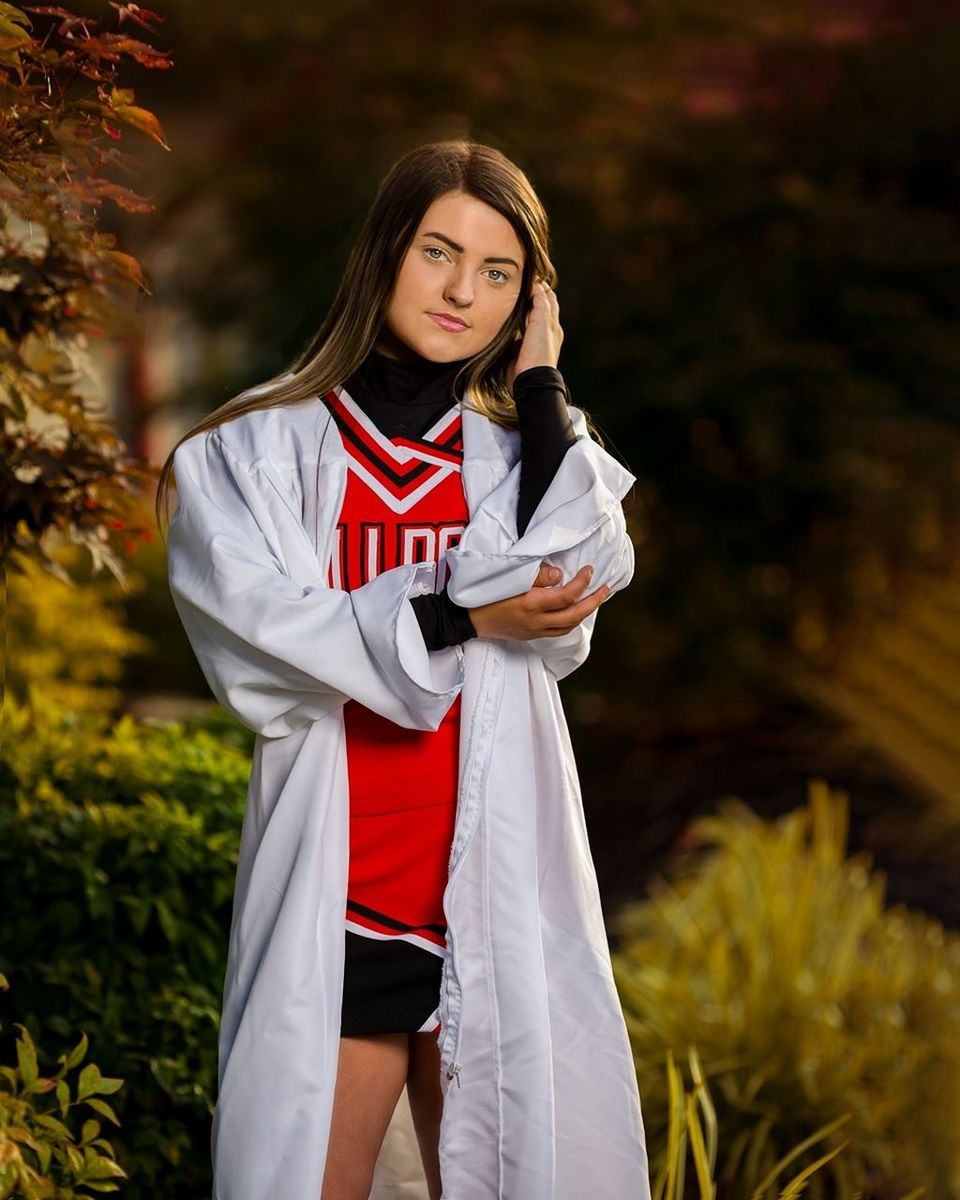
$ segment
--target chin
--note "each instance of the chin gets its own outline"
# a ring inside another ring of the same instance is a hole
[[[435,340],[430,338],[427,343],[417,347],[418,353],[434,362],[453,362],[473,355],[476,351],[467,345],[462,348],[464,341],[464,335],[449,334],[444,337],[441,333],[441,338]]]

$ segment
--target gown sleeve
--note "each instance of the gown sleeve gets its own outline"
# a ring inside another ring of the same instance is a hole
[[[637,478],[589,436],[583,411],[572,404],[567,408],[577,439],[565,451],[557,469],[522,534],[517,531],[517,506],[521,461],[516,462],[504,478],[483,498],[459,542],[448,551],[449,578],[447,589],[454,602],[469,608],[514,596],[531,588],[543,561],[561,570],[561,583],[567,583],[582,566],[592,563],[594,571],[587,593],[606,583],[611,595],[627,586],[633,576],[636,559],[620,501]],[[539,656],[556,679],[562,679],[587,658],[598,609],[567,634],[517,642]]]
[[[337,710],[350,698],[404,727],[435,731],[463,684],[463,651],[457,646],[429,655],[408,598],[434,589],[436,563],[411,563],[388,570],[351,592],[327,587],[305,528],[281,498],[282,486],[266,464],[246,465],[231,452],[217,428],[186,440],[175,450],[173,466],[179,500],[167,532],[168,576],[172,598],[203,674],[219,703],[245,726],[266,737],[282,737]]]

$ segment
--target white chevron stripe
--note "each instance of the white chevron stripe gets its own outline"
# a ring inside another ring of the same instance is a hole
[[[448,457],[444,457],[442,452],[431,452],[428,448],[412,447],[397,447],[398,450],[403,450],[409,458],[419,459],[427,462],[450,467],[456,471],[460,472],[460,462],[452,462]]]
[[[457,468],[447,463],[446,469],[438,468],[430,473],[423,483],[406,497],[399,498],[386,487],[358,460],[348,453],[348,466],[383,502],[388,508],[397,513],[404,513],[415,505],[444,479],[453,473],[457,473]]]
[[[399,463],[407,462],[410,457],[420,457],[417,453],[405,447],[397,447],[382,433],[341,385],[334,389],[346,408],[369,435],[384,451],[387,455]],[[462,408],[462,401],[456,401],[437,421],[428,431],[421,436],[421,440],[434,441],[453,425]]]
[[[388,934],[373,930],[347,918],[345,922],[345,927],[355,933],[363,936],[380,940],[403,940],[420,947],[443,958],[445,952],[443,947],[439,946],[420,935],[412,932]]]

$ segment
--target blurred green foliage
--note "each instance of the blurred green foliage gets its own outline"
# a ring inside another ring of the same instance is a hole
[[[42,1053],[51,1053],[54,1041],[82,1030],[99,1048],[104,1070],[128,1081],[116,1104],[125,1129],[116,1139],[118,1159],[132,1177],[123,1192],[137,1200],[202,1194],[209,1189],[209,1121],[215,1096],[217,1035],[233,886],[250,756],[200,728],[187,732],[178,723],[138,723],[126,716],[112,727],[102,715],[68,715],[45,703],[29,710],[8,698],[1,772],[13,801],[0,806],[0,905],[4,913],[0,965],[14,985],[2,1008],[31,1029]]]
[[[0,1065],[0,1200],[80,1200],[90,1192],[75,1190],[82,1187],[101,1193],[116,1192],[120,1186],[116,1180],[127,1176],[115,1160],[112,1144],[101,1135],[101,1122],[90,1116],[89,1109],[118,1126],[117,1114],[103,1096],[114,1094],[124,1084],[122,1079],[104,1077],[95,1063],[83,1065],[74,1081],[68,1077],[85,1059],[89,1043],[85,1033],[71,1050],[58,1056],[59,1067],[54,1075],[41,1074],[34,1042],[28,1029],[21,1026],[16,1042],[16,1066]],[[85,1118],[78,1135],[70,1124],[81,1104]],[[10,988],[6,977],[0,973],[0,991]]]
[[[695,1045],[714,1099],[719,1140],[719,1198],[745,1200],[780,1157],[827,1122],[848,1117],[846,1127],[796,1161],[801,1167],[845,1137],[850,1144],[808,1183],[812,1200],[899,1197],[907,1187],[925,1186],[937,1200],[960,1196],[960,957],[960,936],[946,933],[938,923],[901,907],[883,908],[884,880],[866,853],[845,859],[847,798],[816,779],[809,786],[809,805],[769,824],[736,799],[728,799],[719,813],[693,822],[689,837],[700,845],[670,880],[656,880],[648,900],[626,906],[612,926],[622,940],[613,965],[635,1054],[653,1163],[658,1167],[666,1152],[669,1102],[661,1065],[668,1050],[680,1060]]]
[[[54,553],[56,564],[68,572],[68,579],[56,577],[36,559],[21,551],[11,551],[7,576],[6,633],[9,646],[15,649],[5,660],[6,688],[20,703],[49,701],[65,711],[111,712],[121,702],[120,684],[127,658],[149,652],[153,643],[146,636],[128,627],[122,606],[123,590],[112,576],[88,579],[79,584],[72,581],[83,575],[86,557],[79,546],[61,546]],[[142,588],[142,580],[131,566],[126,573],[126,589]]]
[[[63,544],[50,552],[63,577],[55,575],[26,553],[14,550],[8,558],[6,620],[8,653],[4,661],[6,690],[22,703],[48,701],[64,711],[119,713],[132,694],[209,695],[209,691],[178,618],[168,589],[166,551],[160,538],[127,548],[123,562],[123,584],[103,573],[94,576],[80,548]],[[236,737],[236,722],[223,727]],[[153,519],[144,511],[144,520]]]

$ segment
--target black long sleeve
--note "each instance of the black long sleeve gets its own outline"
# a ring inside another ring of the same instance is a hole
[[[536,366],[519,373],[515,378],[513,388],[519,423],[521,465],[517,511],[517,535],[522,535],[554,476],[566,451],[576,440],[567,409],[567,394],[562,375],[558,369],[547,366]],[[476,635],[468,610],[452,601],[445,588],[442,592],[413,597],[410,601],[414,608],[428,649],[433,650],[461,643]]]
[[[409,602],[413,607],[428,650],[435,650],[461,643],[477,635],[469,614],[469,609],[452,602],[445,587],[440,593],[429,593],[412,597]]]
[[[567,409],[567,392],[561,372],[550,366],[536,366],[519,373],[514,380],[513,391],[518,416],[521,451],[521,465],[517,511],[517,529],[519,537],[523,535],[536,508],[554,477],[567,450],[577,440]]]

